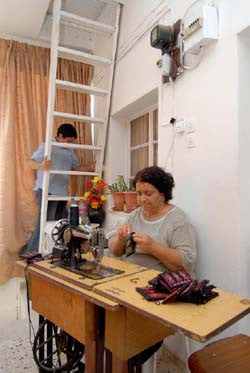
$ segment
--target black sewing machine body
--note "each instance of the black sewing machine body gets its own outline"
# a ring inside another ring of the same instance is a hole
[[[100,264],[104,253],[104,245],[105,239],[104,230],[95,225],[91,226],[86,225],[72,226],[67,218],[58,221],[52,231],[52,237],[55,243],[52,254],[52,262],[54,266],[58,266],[88,278],[95,279],[100,279],[113,276],[114,275],[122,272],[122,271]]]

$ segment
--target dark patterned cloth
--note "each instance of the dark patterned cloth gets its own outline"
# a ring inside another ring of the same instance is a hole
[[[136,287],[136,291],[140,293],[143,297],[150,301],[157,301],[160,303],[167,303],[171,301],[176,300],[198,304],[204,304],[215,297],[216,297],[220,294],[212,290],[216,287],[211,284],[209,285],[209,280],[194,280],[189,274],[182,270],[178,271],[166,271],[160,274],[148,282],[149,285],[142,287]]]

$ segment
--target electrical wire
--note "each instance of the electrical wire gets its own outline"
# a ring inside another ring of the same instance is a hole
[[[186,70],[192,70],[198,67],[200,64],[203,58],[204,54],[204,46],[202,46],[200,50],[200,53],[196,56],[199,57],[198,61],[196,62],[192,65],[191,66],[185,65],[184,61],[185,55],[189,52],[184,52],[182,55],[182,68]],[[195,0],[194,2],[190,4],[188,8],[186,10],[182,18],[182,22],[181,23],[179,37],[180,37],[179,44],[180,46],[183,45],[183,38],[181,37],[181,33],[183,30],[185,19],[187,16],[189,12],[194,6],[195,5],[200,2],[204,3],[204,0]]]
[[[29,285],[28,277],[27,273],[28,263],[27,263],[25,268],[24,270],[26,286],[27,309],[28,313],[29,329],[29,340],[32,347],[33,344],[31,335],[33,331],[33,340],[35,336],[35,333],[31,318],[30,309],[30,302]]]
[[[145,23],[145,19],[148,23],[148,21],[151,16],[161,5],[165,3],[165,0],[162,0],[156,7],[152,9],[150,13],[145,17],[144,18],[137,26],[133,31],[133,33],[129,35],[129,36],[120,47],[121,54],[122,52],[123,54],[122,50],[127,48],[126,43],[129,47],[131,44],[131,39],[135,38],[137,31],[140,33],[140,28],[145,26],[142,25]]]
[[[191,8],[196,4],[199,2],[203,2],[204,4],[204,0],[195,0],[194,2],[189,5],[184,14],[182,18],[182,23],[185,23],[183,22]]]
[[[183,63],[182,62],[182,67],[186,70],[192,70],[198,67],[200,64],[203,58],[204,54],[204,48],[205,50],[204,46],[201,46],[200,48],[200,52],[197,56],[197,57],[200,56],[200,58],[195,62],[196,63],[191,66],[188,66]],[[184,53],[182,58],[184,62],[184,58],[186,53]]]
[[[173,18],[173,13],[172,8],[169,8],[169,0],[166,5],[166,0],[162,0],[155,8],[151,10],[151,11],[135,29],[125,41],[119,48],[118,54],[115,60],[115,65],[119,62],[139,43],[148,33],[148,31],[152,29],[159,21],[161,19],[169,12],[171,12],[171,18]],[[98,73],[99,77],[97,76],[94,81],[95,85],[99,84],[103,80],[104,76],[104,69]]]
[[[172,163],[171,161],[172,166],[172,170],[173,172],[174,161],[173,157],[174,153],[174,147],[176,135],[176,133],[174,130],[174,134],[172,140],[166,160],[164,164],[164,169],[166,169],[168,164],[168,161],[171,155],[172,155]]]
[[[116,60],[116,64],[118,62],[126,56],[137,44],[140,41],[147,35],[148,31],[158,23],[160,19],[164,17],[167,13],[171,11],[172,13],[172,9],[170,9],[167,3],[163,8],[159,10],[159,6],[160,6],[165,3],[165,0],[164,0],[154,8],[144,19],[137,27],[134,31],[129,37],[124,44],[119,48],[119,52],[118,56]],[[143,25],[145,23],[145,19],[147,22],[146,26],[140,32],[140,29]],[[152,18],[152,15],[154,15],[153,19],[152,19],[148,21],[149,18]],[[157,11],[155,15],[153,14]],[[139,30],[137,33],[135,31]]]

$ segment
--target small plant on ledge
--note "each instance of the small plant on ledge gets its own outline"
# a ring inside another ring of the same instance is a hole
[[[117,178],[117,182],[107,186],[110,192],[113,196],[114,207],[112,208],[116,211],[121,211],[130,212],[136,208],[138,207],[137,198],[137,193],[136,193],[132,183],[130,183],[129,188],[125,181],[123,176],[118,174]]]

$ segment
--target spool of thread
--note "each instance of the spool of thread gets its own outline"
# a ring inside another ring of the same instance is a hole
[[[74,201],[72,201],[70,206],[69,215],[70,225],[73,226],[78,226],[79,224],[79,209],[78,204]]]

